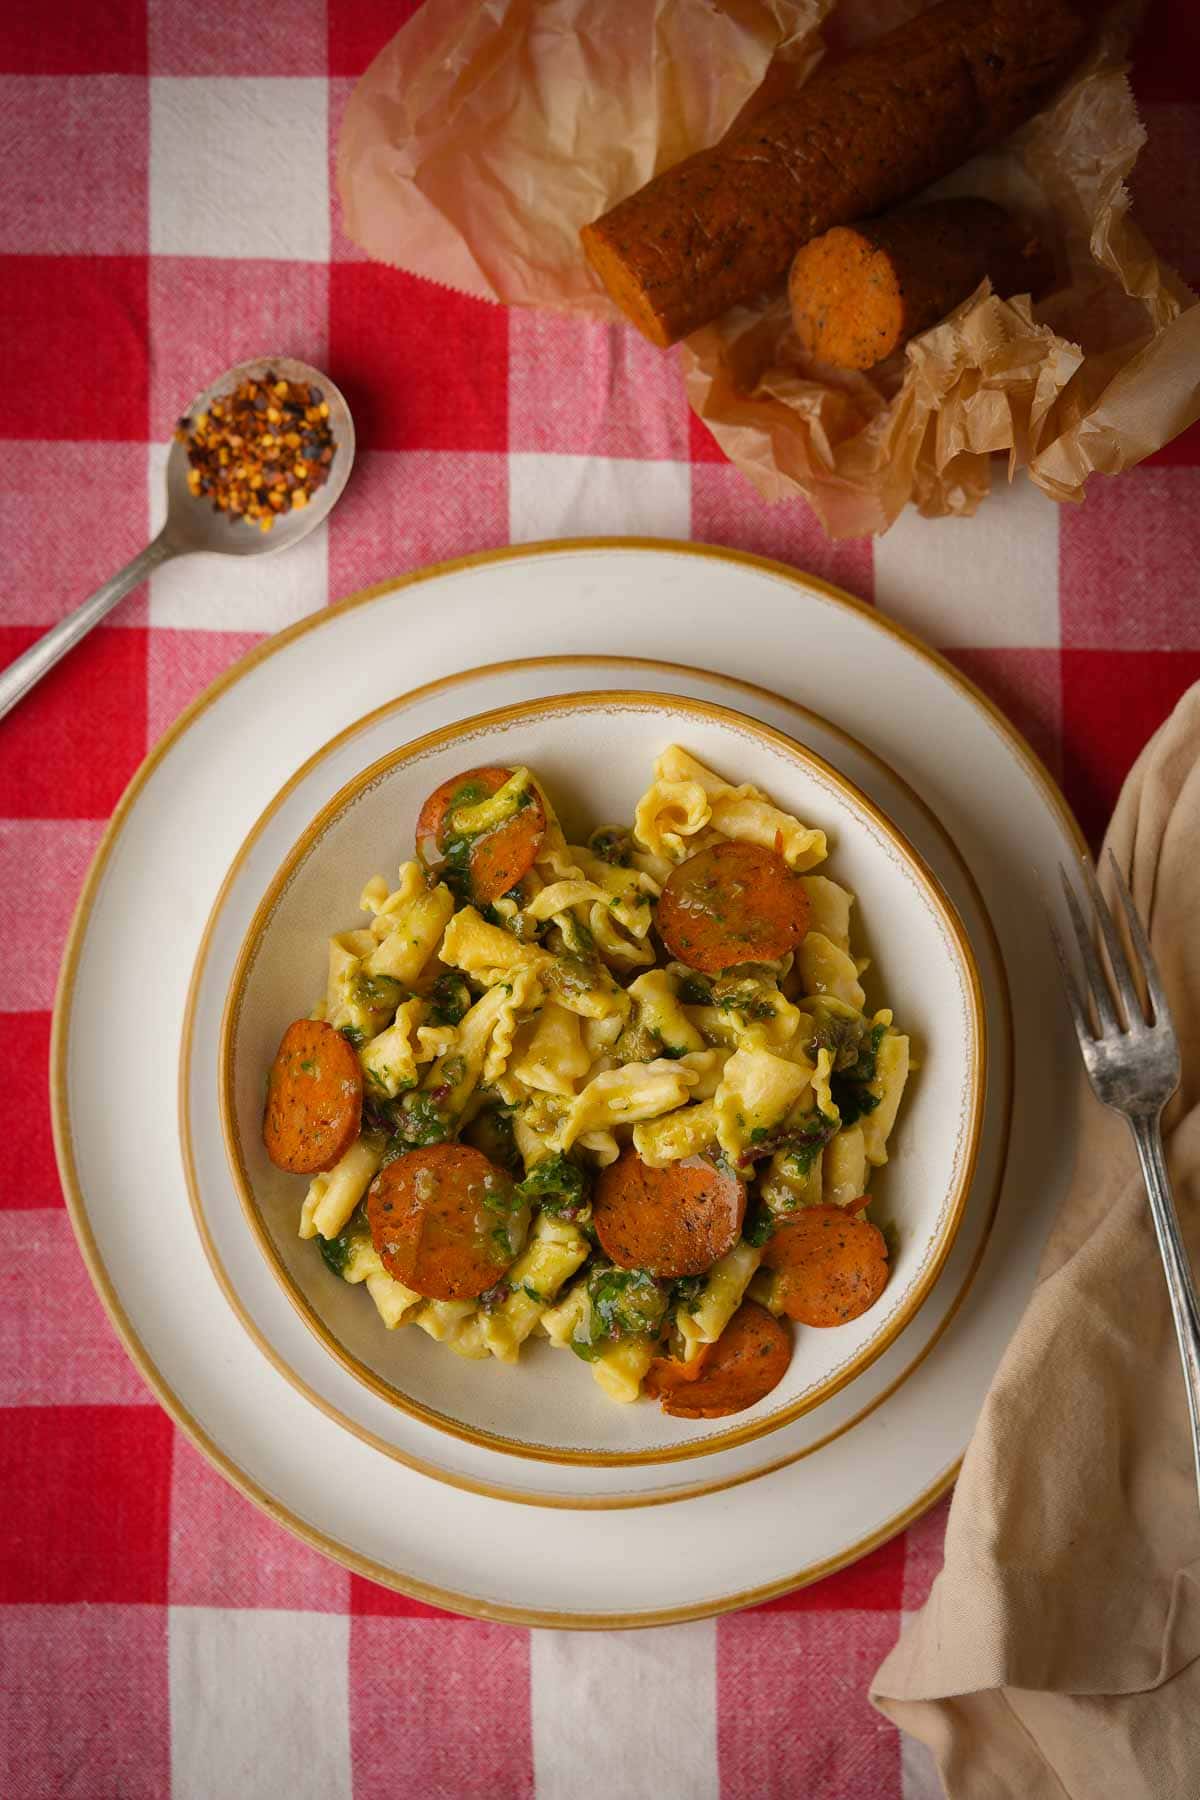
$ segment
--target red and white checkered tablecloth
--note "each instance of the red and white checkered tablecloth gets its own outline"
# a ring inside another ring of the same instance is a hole
[[[831,577],[916,627],[998,699],[1058,773],[1088,830],[1099,831],[1133,754],[1200,670],[1200,431],[1063,511],[1024,486],[998,492],[973,522],[932,524],[907,514],[885,539],[830,546],[804,506],[765,507],[688,415],[675,365],[630,333],[491,308],[364,262],[341,232],[330,170],[339,117],[357,76],[413,8],[413,0],[8,0],[0,40],[0,661],[8,661],[142,545],[156,521],[165,448],[178,408],[219,369],[270,348],[325,366],[348,394],[360,429],[361,463],[331,524],[284,560],[212,576],[179,563],[133,595],[0,729],[0,1795],[163,1800],[510,1796],[916,1798],[937,1792],[931,1765],[867,1705],[867,1681],[939,1566],[945,1506],[847,1572],[751,1613],[652,1633],[575,1636],[452,1618],[347,1574],[276,1527],[219,1478],[179,1434],[125,1359],[86,1277],[65,1213],[51,1148],[46,1097],[50,1010],[60,949],[86,865],[122,789],[153,742],[201,687],[264,635],[347,592],[430,561],[512,541],[605,531],[699,538],[762,552]],[[1153,8],[1134,74],[1150,138],[1135,175],[1136,213],[1160,249],[1200,283],[1200,20],[1191,0]]]

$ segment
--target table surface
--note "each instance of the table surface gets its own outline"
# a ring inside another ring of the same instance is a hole
[[[0,336],[9,354],[1,402],[0,662],[7,662],[141,546],[157,523],[165,447],[178,409],[221,368],[271,348],[327,368],[348,394],[360,429],[360,463],[331,523],[285,560],[220,574],[182,564],[156,574],[0,728],[0,1114],[7,1151],[0,1183],[0,1492],[0,1791],[6,1796],[175,1797],[442,1796],[843,1796],[912,1800],[939,1791],[929,1761],[868,1706],[867,1682],[939,1567],[946,1504],[852,1569],[755,1612],[642,1635],[533,1632],[443,1615],[347,1574],[277,1528],[218,1477],[174,1428],[126,1360],[88,1283],[63,1206],[46,1114],[47,1054],[56,965],[85,867],[122,789],[151,745],[198,691],[266,633],[373,581],[467,551],[558,535],[642,533],[703,539],[774,556],[845,585],[924,634],[997,699],[1043,754],[1094,836],[1140,746],[1200,669],[1200,432],[1115,481],[1094,480],[1085,507],[1059,509],[1028,487],[1002,488],[971,522],[902,520],[883,540],[828,544],[805,505],[763,505],[687,412],[675,363],[627,332],[490,308],[362,260],[341,231],[330,166],[340,115],[357,76],[413,7],[411,0],[283,0],[253,10],[230,0],[13,0],[0,41]],[[1150,137],[1133,182],[1136,216],[1187,279],[1200,283],[1200,19],[1184,0],[1152,9],[1133,78]]]

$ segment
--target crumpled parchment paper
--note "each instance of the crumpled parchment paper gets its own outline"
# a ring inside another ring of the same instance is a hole
[[[986,283],[940,324],[866,376],[829,370],[798,350],[783,293],[730,311],[679,347],[689,401],[733,462],[769,501],[806,497],[832,538],[884,532],[910,500],[927,516],[972,513],[988,491],[996,451],[1057,501],[1081,501],[1089,473],[1118,474],[1200,418],[1200,304],[1132,223],[1125,182],[1144,139],[1124,70],[1141,0],[1114,0],[1086,59],[1053,103],[999,149],[974,159],[928,193],[979,193],[1019,208],[1056,252],[1056,289],[1038,305],[994,296]],[[348,234],[373,257],[483,299],[621,319],[580,252],[577,229],[668,165],[720,138],[747,108],[762,106],[805,79],[829,48],[855,44],[924,8],[915,0],[428,0],[368,69],[348,104],[338,152],[338,176]]]

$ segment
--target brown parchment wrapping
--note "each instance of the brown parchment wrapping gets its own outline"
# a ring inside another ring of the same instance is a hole
[[[731,311],[687,339],[678,351],[690,403],[740,470],[769,501],[807,498],[832,538],[884,532],[909,500],[925,515],[971,514],[988,491],[997,451],[1055,500],[1080,502],[1089,473],[1118,474],[1200,418],[1200,305],[1131,221],[1125,182],[1145,138],[1124,72],[1141,0],[1118,0],[1104,11],[1089,54],[1051,106],[1000,148],[968,163],[928,193],[977,193],[1020,208],[1056,253],[1057,287],[1040,305],[994,296],[986,283],[939,325],[869,375],[838,373],[803,356],[793,336],[783,293]],[[373,257],[482,299],[620,319],[579,250],[578,228],[684,155],[717,141],[743,112],[803,81],[827,51],[866,39],[923,8],[918,0],[473,0],[428,0],[370,67],[350,99],[338,150],[338,176],[347,233]]]

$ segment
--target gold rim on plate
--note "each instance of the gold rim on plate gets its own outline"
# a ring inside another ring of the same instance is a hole
[[[933,811],[885,761],[849,733],[797,702],[735,677],[651,659],[590,656],[546,656],[484,666],[435,679],[381,705],[343,729],[309,757],[267,804],[234,858],[214,902],[197,954],[185,1008],[179,1071],[179,1112],[183,1158],[193,1216],[208,1260],[228,1303],[253,1341],[281,1375],[312,1404],[370,1446],[422,1474],[485,1497],[570,1510],[606,1510],[658,1505],[723,1491],[801,1461],[854,1428],[894,1394],[928,1355],[964,1301],[990,1239],[1006,1171],[1013,1099],[1014,1057],[1012,1007],[1005,966],[988,908],[970,870]],[[190,1090],[195,1011],[212,939],[227,894],[270,820],[307,775],[334,750],[393,713],[402,713],[418,701],[472,681],[484,674],[600,666],[694,677],[785,708],[800,720],[818,727],[867,760],[897,786],[935,832],[970,891],[983,921],[999,981],[1005,1036],[1001,1109],[1003,1144],[981,1237],[961,1285],[927,1344],[885,1389],[852,1417],[811,1444],[757,1468],[719,1480],[693,1483],[654,1493],[593,1496],[548,1495],[454,1474],[390,1443],[353,1420],[309,1386],[276,1351],[244,1305],[220,1255],[203,1206],[193,1153]]]
[[[716,546],[644,537],[593,537],[513,546],[454,559],[362,590],[295,623],[250,651],[191,703],[147,755],[124,792],[95,852],[71,923],[55,996],[50,1049],[51,1118],[57,1160],[68,1213],[89,1275],[117,1333],[142,1376],[181,1429],[216,1468],[265,1513],[350,1570],[418,1599],[477,1617],[532,1626],[619,1629],[683,1622],[749,1606],[811,1583],[854,1562],[905,1528],[952,1486],[962,1461],[960,1456],[902,1510],[837,1554],[759,1587],[693,1605],[625,1615],[570,1614],[499,1605],[403,1577],[313,1527],[263,1489],[218,1446],[162,1377],[126,1313],[95,1240],[74,1159],[67,1074],[72,1002],[79,959],[95,899],[122,828],[139,795],[169,751],[220,696],[266,660],[327,621],[396,591],[463,570],[534,557],[606,550],[704,557],[770,574],[806,594],[817,593],[901,643],[973,702],[995,736],[1016,756],[1079,851],[1086,854],[1086,840],[1058,786],[1039,757],[990,698],[967,677],[905,627],[835,585],[769,558]]]
[[[345,783],[307,825],[270,880],[246,930],[232,973],[220,1028],[219,1105],[227,1158],[248,1224],[277,1281],[304,1323],[342,1367],[379,1398],[427,1424],[475,1446],[533,1460],[590,1468],[664,1464],[688,1460],[745,1444],[788,1425],[838,1393],[887,1350],[919,1310],[937,1278],[957,1235],[978,1156],[986,1086],[987,1046],[984,1000],[974,954],[960,917],[933,870],[879,807],[822,757],[771,726],[713,702],[646,691],[604,690],[516,702],[433,730],[380,757]],[[737,731],[783,755],[833,791],[852,814],[865,815],[886,842],[893,857],[919,887],[957,953],[959,971],[965,982],[970,1047],[967,1091],[955,1147],[956,1176],[941,1209],[940,1220],[909,1293],[867,1343],[804,1394],[764,1418],[671,1446],[629,1451],[578,1450],[505,1437],[437,1411],[378,1374],[337,1337],[289,1272],[263,1217],[248,1170],[235,1104],[236,1043],[247,983],[281,899],[326,832],[367,791],[391,773],[473,737],[533,724],[568,709],[572,715],[616,710],[662,715],[665,710]]]

